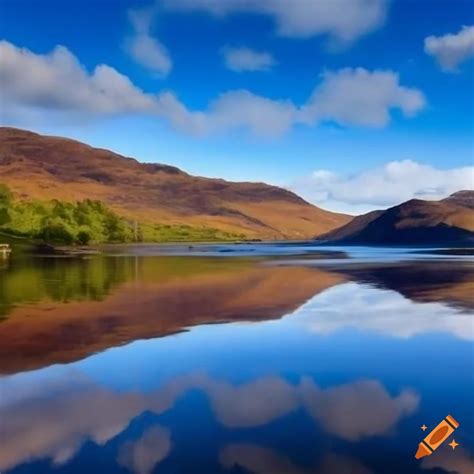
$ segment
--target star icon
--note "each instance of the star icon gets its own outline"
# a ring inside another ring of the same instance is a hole
[[[454,451],[456,447],[459,446],[459,442],[458,444],[454,439],[450,442],[452,443],[449,443],[449,447],[450,445]]]
[[[424,423],[421,427],[422,430],[425,431],[426,431],[427,427]]]

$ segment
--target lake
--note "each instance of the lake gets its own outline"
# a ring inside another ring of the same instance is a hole
[[[85,259],[15,257],[0,264],[0,472],[4,474],[37,473],[283,474],[474,473],[474,260],[472,255],[428,249],[321,248],[308,244],[271,244],[164,246],[110,246],[102,256]],[[460,426],[433,454],[417,461],[414,455],[421,440],[450,413]],[[460,446],[447,445],[454,439]]]

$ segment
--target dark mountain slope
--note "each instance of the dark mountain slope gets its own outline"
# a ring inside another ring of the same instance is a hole
[[[351,222],[321,237],[326,241],[333,243],[380,245],[469,245],[474,244],[474,211],[472,207],[473,191],[462,191],[440,201],[427,201],[415,199],[406,202],[383,211],[376,211],[357,217]]]

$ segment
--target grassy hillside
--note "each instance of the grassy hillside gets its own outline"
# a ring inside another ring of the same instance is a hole
[[[57,200],[45,201],[32,199],[26,200],[14,199],[12,192],[6,185],[0,183],[0,240],[4,243],[21,243],[26,239],[65,244],[79,244],[86,245],[90,243],[143,241],[150,242],[173,241],[204,241],[237,239],[243,236],[209,228],[184,225],[152,224],[144,224],[126,219],[113,211],[101,201],[86,199],[72,203]]]

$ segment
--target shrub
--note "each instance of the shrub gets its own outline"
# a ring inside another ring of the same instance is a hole
[[[47,242],[55,242],[67,244],[71,244],[75,242],[75,237],[71,231],[64,223],[56,219],[51,219],[45,223],[38,233],[38,237]]]
[[[84,245],[88,245],[91,240],[91,236],[90,236],[89,232],[85,231],[86,230],[82,230],[78,232],[76,239],[79,244]]]

